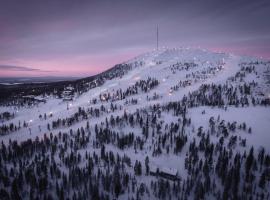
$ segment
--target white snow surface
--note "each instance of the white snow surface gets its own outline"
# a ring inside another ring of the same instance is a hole
[[[159,80],[159,85],[148,93],[143,93],[130,98],[139,98],[138,105],[124,105],[125,100],[114,102],[125,107],[128,112],[133,112],[137,109],[146,107],[152,104],[158,103],[162,104],[167,102],[180,100],[183,96],[199,88],[204,83],[225,83],[228,78],[235,75],[236,72],[240,70],[238,64],[244,61],[253,61],[253,58],[243,57],[225,53],[214,53],[206,50],[185,48],[178,49],[164,49],[143,54],[126,62],[127,63],[144,62],[143,66],[137,67],[128,72],[125,76],[106,81],[102,86],[92,89],[74,99],[72,102],[68,102],[69,106],[69,110],[67,110],[67,103],[53,97],[47,97],[47,102],[39,104],[37,107],[28,108],[0,107],[0,112],[8,111],[16,114],[15,118],[9,121],[8,123],[12,122],[16,124],[25,121],[29,123],[29,127],[7,135],[0,136],[0,142],[8,143],[10,139],[21,142],[29,138],[43,137],[44,132],[48,134],[47,128],[47,124],[53,120],[70,116],[78,110],[78,107],[100,107],[102,104],[109,107],[110,103],[99,103],[95,105],[90,105],[89,101],[103,92],[116,90],[120,88],[125,89],[139,80],[144,80],[150,77],[154,77]],[[219,116],[227,121],[233,121],[246,122],[248,127],[252,127],[252,134],[246,135],[247,140],[247,144],[259,147],[263,146],[270,152],[270,107],[249,107],[241,108],[229,107],[227,111],[219,108],[201,107],[190,109],[188,115],[192,118],[192,122],[196,128],[207,125],[211,116]],[[180,80],[185,80],[187,74],[198,71],[201,71],[209,67],[222,64],[222,70],[210,75],[207,79],[192,83],[191,85],[173,92],[170,92],[171,87],[176,84]],[[162,155],[157,158],[151,158],[151,163],[162,168],[176,169],[182,173],[184,170],[184,159],[179,159],[179,156],[173,155]],[[194,62],[199,66],[188,70],[177,71],[173,74],[170,69],[170,66],[178,62]],[[125,151],[131,158],[141,160],[143,163],[145,157],[150,152],[136,153],[132,149]],[[63,128],[50,131],[55,135],[60,131],[65,132],[71,128],[76,129],[87,124],[85,120],[68,128]],[[103,120],[111,115],[109,112],[108,116],[103,116],[97,119],[91,119],[90,126]],[[156,92],[161,98],[151,101],[146,101],[147,96],[150,97]],[[54,115],[46,120],[40,120],[38,115],[48,114],[52,113]],[[262,86],[263,91],[268,91],[268,86]],[[121,114],[123,111],[116,111],[113,115]],[[249,77],[250,80],[254,80],[258,77]],[[203,115],[201,114],[203,110],[207,112]],[[113,149],[116,147],[107,147]],[[2,124],[7,122],[0,122]],[[40,125],[41,131],[39,130]]]
[[[158,79],[160,83],[156,89],[146,94],[140,94],[139,103],[135,106],[130,106],[127,108],[130,112],[134,111],[139,107],[145,107],[150,104],[157,103],[165,103],[169,101],[174,101],[179,100],[186,94],[199,88],[202,83],[225,83],[227,79],[235,74],[240,68],[238,64],[243,61],[253,61],[254,58],[244,57],[223,53],[214,53],[207,50],[188,48],[177,48],[173,49],[164,49],[143,54],[126,62],[127,63],[133,63],[137,61],[143,61],[145,64],[141,67],[134,68],[121,78],[106,81],[102,86],[92,89],[78,97],[73,101],[69,103],[71,108],[67,111],[67,103],[62,101],[61,99],[56,99],[52,97],[47,97],[47,103],[43,104],[41,103],[38,107],[28,108],[22,108],[18,109],[13,107],[0,107],[0,112],[8,111],[16,113],[16,118],[8,122],[14,122],[16,125],[20,120],[22,124],[24,120],[27,122],[31,121],[30,127],[33,134],[29,136],[29,132],[23,129],[15,133],[0,137],[5,142],[11,139],[16,139],[19,141],[29,138],[33,138],[41,134],[36,130],[39,125],[44,129],[47,122],[46,123],[39,119],[39,114],[49,113],[53,113],[53,117],[48,119],[52,120],[61,117],[69,116],[76,111],[79,106],[85,106],[90,107],[89,102],[93,97],[98,97],[101,92],[116,90],[120,88],[124,89],[133,84],[139,80],[144,80],[150,77],[154,77]],[[225,62],[222,70],[209,78],[193,84],[170,94],[170,88],[180,80],[184,80],[186,75],[192,72],[205,69],[209,66],[212,66],[223,61]],[[193,62],[199,65],[199,67],[187,71],[183,70],[172,74],[168,67],[178,62]],[[162,96],[159,100],[151,101],[145,101],[146,96],[149,95],[156,93]],[[265,116],[266,113],[258,112],[259,118],[261,114]],[[155,63],[159,61],[163,62],[160,65]],[[98,104],[94,106],[98,107],[102,104]],[[263,116],[260,117],[267,121]],[[249,115],[245,115],[242,117],[246,117]],[[252,108],[252,110],[256,109],[258,108]],[[270,127],[269,125],[265,130]],[[101,103],[104,105],[107,103]],[[260,110],[265,110],[261,108]]]

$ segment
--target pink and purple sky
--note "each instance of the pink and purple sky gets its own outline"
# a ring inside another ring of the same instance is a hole
[[[216,51],[232,52],[238,54],[252,55],[270,59],[270,0],[206,0],[202,1],[190,0],[167,1],[163,0],[139,0],[135,1],[127,0],[49,0],[45,1],[29,0],[11,0],[5,1],[0,0],[0,77],[59,76],[89,76],[100,72],[144,52],[153,50],[155,46],[155,30],[157,23],[160,28],[160,46],[175,47],[186,46],[201,47]]]

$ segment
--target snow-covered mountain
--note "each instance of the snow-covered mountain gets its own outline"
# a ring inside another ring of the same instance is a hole
[[[14,100],[2,101],[0,109],[0,139],[2,143],[0,157],[0,194],[7,199],[21,198],[26,199],[37,197],[47,199],[172,199],[247,199],[251,198],[270,199],[270,188],[270,122],[270,62],[260,59],[223,53],[217,53],[201,49],[179,48],[177,49],[164,49],[143,54],[94,77],[65,85],[63,90],[44,93],[40,95],[23,96],[20,101]]]

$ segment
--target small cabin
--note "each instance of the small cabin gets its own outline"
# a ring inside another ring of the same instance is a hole
[[[74,88],[70,86],[69,86],[67,87],[66,87],[62,93],[63,102],[64,101],[72,101],[74,96]]]
[[[171,180],[176,181],[176,180],[180,180],[180,179],[177,169],[162,167],[164,168],[159,168],[155,166],[151,166],[149,172],[151,176],[155,176],[160,177]]]
[[[159,173],[160,178],[161,177],[175,181],[175,180],[179,180],[178,173],[179,172],[175,169],[171,168],[162,168]]]

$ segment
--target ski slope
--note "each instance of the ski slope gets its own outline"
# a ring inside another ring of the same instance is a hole
[[[11,111],[16,112],[16,117],[9,122],[17,123],[25,121],[30,124],[28,129],[22,129],[12,134],[1,136],[0,140],[2,140],[6,143],[11,139],[22,141],[28,138],[34,138],[46,132],[47,123],[55,119],[71,115],[76,111],[78,107],[90,107],[89,101],[93,98],[97,97],[103,92],[116,90],[120,88],[124,89],[133,84],[137,81],[146,79],[149,77],[154,77],[158,79],[160,83],[155,89],[146,94],[140,94],[138,104],[134,106],[128,106],[127,109],[132,112],[141,107],[145,107],[157,103],[162,104],[171,101],[177,101],[190,92],[197,90],[202,84],[221,83],[225,83],[227,79],[235,74],[240,68],[238,65],[242,60],[248,61],[252,61],[253,58],[248,58],[230,54],[222,53],[214,53],[206,50],[187,48],[180,48],[178,49],[164,49],[143,54],[126,62],[126,63],[143,62],[143,66],[135,68],[121,78],[106,81],[102,86],[92,89],[78,97],[74,101],[66,103],[59,99],[52,97],[47,97],[47,103],[38,105],[37,107],[27,108],[20,108],[0,107],[0,112]],[[199,81],[178,91],[170,93],[170,88],[180,80],[185,80],[186,75],[196,71],[205,69],[210,66],[215,66],[216,64],[223,62],[222,70],[204,80]],[[173,74],[169,69],[169,67],[178,62],[192,62],[198,64],[198,67],[193,69],[180,71]],[[160,99],[152,101],[146,101],[146,97],[154,94],[155,92],[162,97]],[[39,115],[45,113],[48,115],[52,112],[53,116],[47,120],[49,121],[43,121],[39,119]],[[255,111],[264,122],[268,122],[269,118],[265,118],[265,113],[260,112],[260,107],[257,112],[255,107],[254,113]],[[264,130],[270,129],[270,123],[264,123]],[[116,103],[123,105],[124,101],[123,100]],[[100,103],[91,107],[99,107]],[[242,110],[243,117],[245,117],[245,111]],[[268,107],[265,112],[270,114]],[[69,110],[67,110],[67,104],[69,105]],[[32,130],[30,135],[29,127]],[[208,113],[212,113],[211,108]],[[191,114],[196,116],[196,112]],[[79,128],[82,124],[77,124]],[[226,114],[230,115],[230,111]],[[162,62],[159,64],[156,62]],[[65,129],[61,131],[66,131]]]

